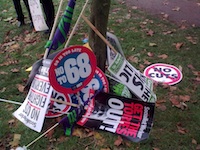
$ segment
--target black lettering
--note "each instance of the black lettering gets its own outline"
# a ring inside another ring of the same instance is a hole
[[[156,77],[158,78],[162,78],[164,76],[162,74],[158,73],[156,73]]]
[[[141,86],[140,90],[143,90],[144,87],[141,81],[136,81],[136,76],[134,76],[132,82],[135,86]]]
[[[145,90],[142,96],[143,99],[144,97],[144,100],[148,101],[148,100],[150,96],[150,92],[146,87]]]
[[[155,78],[154,73],[151,73],[147,75],[151,76],[150,77],[154,78],[154,76]]]
[[[126,82],[129,82],[129,78],[127,74],[123,72],[122,73],[121,72],[119,76],[121,76],[119,77],[124,76],[126,78]]]

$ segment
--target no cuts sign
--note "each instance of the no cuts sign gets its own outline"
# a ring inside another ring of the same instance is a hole
[[[155,81],[157,82],[161,82],[169,85],[173,85],[179,83],[182,79],[182,74],[180,70],[176,67],[172,65],[160,63],[156,63],[158,64],[153,64],[147,67],[144,71],[144,75],[149,78],[150,78]]]

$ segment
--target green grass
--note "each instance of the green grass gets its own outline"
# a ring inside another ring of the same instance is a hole
[[[164,112],[157,108],[155,109],[154,124],[149,138],[147,141],[140,143],[129,142],[130,146],[124,143],[118,147],[113,145],[118,136],[107,132],[98,131],[94,132],[100,134],[100,137],[95,136],[87,137],[88,132],[83,128],[78,128],[81,132],[82,138],[75,136],[69,137],[65,137],[61,126],[56,128],[52,138],[50,139],[44,137],[31,146],[30,149],[79,150],[87,149],[91,150],[95,149],[130,150],[134,149],[145,150],[152,150],[155,148],[162,150],[195,150],[200,141],[200,105],[199,101],[200,93],[199,83],[192,80],[196,77],[188,66],[191,65],[195,68],[195,71],[199,71],[200,61],[199,62],[200,55],[199,50],[200,44],[199,34],[200,36],[200,28],[192,28],[182,29],[171,23],[149,15],[142,11],[129,9],[124,4],[120,4],[116,1],[113,1],[110,11],[108,31],[112,32],[118,37],[126,57],[128,58],[133,55],[138,58],[139,63],[131,62],[134,66],[142,72],[144,69],[140,65],[149,66],[143,63],[147,60],[152,63],[162,62],[182,67],[183,79],[179,84],[175,85],[176,90],[170,92],[170,88],[165,88],[161,86],[157,86],[155,90],[158,100],[167,100],[164,104],[167,108]],[[19,92],[16,85],[18,84],[25,85],[29,74],[25,69],[32,65],[37,60],[38,60],[45,51],[44,46],[49,37],[41,32],[33,32],[28,25],[17,29],[15,17],[16,16],[13,4],[11,1],[2,0],[0,10],[0,64],[4,64],[10,60],[17,60],[17,63],[12,63],[8,65],[0,65],[0,98],[23,102],[26,96],[27,92]],[[0,102],[0,147],[6,148],[13,139],[13,134],[21,134],[20,146],[26,145],[42,134],[37,133],[28,128],[12,116],[12,113],[20,106],[12,104]],[[182,110],[172,106],[170,99],[171,95],[190,95],[190,102],[185,102],[187,105],[187,109]],[[82,44],[83,35],[88,32],[88,27],[82,20],[77,32],[70,43],[71,45],[76,44]],[[77,2],[73,24],[78,16],[83,2]],[[44,125],[43,132],[53,125],[56,121],[54,120],[46,120]],[[12,50],[12,46],[5,46],[5,43],[16,41],[15,44],[20,44],[19,49]],[[24,41],[29,34],[36,42],[30,44]],[[184,134],[179,133],[177,127],[178,122],[187,132]],[[176,50],[175,43],[184,43],[180,50]],[[196,44],[192,44],[186,37],[191,37],[196,40]],[[146,31],[153,30],[154,32],[153,36],[147,36]],[[168,58],[164,59],[157,57],[162,54],[167,54]],[[58,7],[58,1],[56,0],[54,3],[56,10]],[[19,72],[14,73],[10,70],[17,68]],[[10,125],[8,121],[15,119],[14,124]],[[153,57],[148,57],[148,52],[154,53]],[[156,43],[156,47],[149,46],[149,43]],[[12,16],[10,22],[3,21]],[[163,34],[167,31],[174,31],[170,34]],[[192,143],[192,139],[196,140],[197,144]],[[89,10],[85,13],[89,16]],[[60,139],[64,136],[64,139]]]

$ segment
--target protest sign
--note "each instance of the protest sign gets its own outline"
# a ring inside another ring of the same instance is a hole
[[[154,111],[155,104],[141,101],[138,99],[131,99],[115,95],[113,95],[109,93],[103,93],[101,92],[95,96],[95,100],[93,99],[90,103],[83,117],[76,123],[79,125],[90,128],[98,129],[118,134],[130,140],[135,142],[139,142],[144,140],[148,138],[149,134],[150,131],[153,125],[153,121]]]
[[[31,87],[25,100],[21,106],[13,113],[14,116],[28,127],[38,132],[40,132],[42,128],[45,116],[46,111],[49,103],[52,92],[52,88],[50,85],[48,78],[37,74],[34,79],[31,85]]]
[[[156,96],[152,90],[153,82],[151,79],[149,79],[146,77],[136,69],[127,61],[118,53],[115,58],[115,59],[112,64],[108,67],[109,72],[124,84],[134,93],[137,97],[146,102],[150,102],[154,103],[156,100]]]
[[[96,58],[93,52],[89,49],[83,46],[73,46],[68,48],[67,48],[62,51],[56,55],[51,64],[49,71],[49,79],[51,84],[54,89],[62,93],[77,93],[89,83],[93,77],[95,73],[96,67]]]
[[[172,65],[160,63],[155,63],[157,64],[153,64],[147,67],[144,71],[144,75],[149,78],[150,78],[155,81],[158,82],[165,83],[163,84],[173,85],[179,83],[182,79],[182,72],[176,67]]]
[[[43,14],[40,3],[40,0],[28,0],[29,5],[31,14],[34,27],[36,31],[43,31],[48,29],[48,25],[47,27]]]

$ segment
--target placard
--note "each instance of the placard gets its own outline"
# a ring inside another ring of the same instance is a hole
[[[96,67],[96,58],[93,52],[89,49],[83,46],[73,46],[68,48],[67,48],[62,51],[56,55],[51,64],[49,71],[49,79],[51,84],[54,89],[62,93],[77,93],[89,83],[93,77],[95,73]]]
[[[31,14],[34,27],[36,31],[43,31],[48,29],[48,25],[47,27],[43,14],[40,3],[40,0],[28,0],[30,10]]]
[[[165,84],[172,85],[179,83],[182,79],[182,72],[176,67],[172,65],[160,63],[155,63],[157,64],[153,64],[147,67],[144,71],[144,75],[149,78],[157,82],[160,82]]]
[[[136,69],[127,61],[118,53],[115,58],[115,59],[112,64],[108,67],[109,72],[119,80],[125,85],[138,97],[142,100],[142,101],[155,103],[156,99],[156,96],[152,90],[153,83],[152,80],[147,78],[141,73]]]
[[[26,98],[22,105],[13,113],[14,116],[28,127],[38,132],[40,132],[42,129],[43,124],[45,116],[45,115],[48,105],[49,104],[52,91],[52,87],[50,85],[48,78],[37,74],[36,75],[31,85],[30,89]]]
[[[138,99],[131,99],[119,96],[113,95],[109,93],[103,93],[101,92],[95,96],[95,100],[92,100],[83,116],[78,122],[77,124],[85,127],[97,129],[106,131],[114,133],[122,136],[132,141],[136,142],[140,142],[148,138],[149,136],[150,131],[153,125],[153,121],[154,111],[155,104],[141,101]]]

